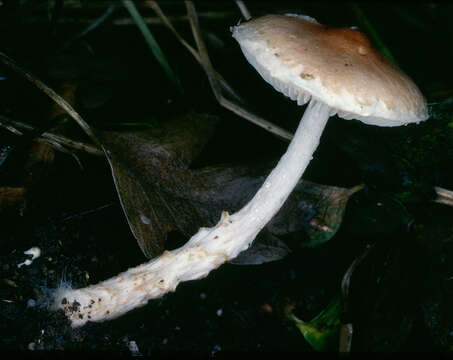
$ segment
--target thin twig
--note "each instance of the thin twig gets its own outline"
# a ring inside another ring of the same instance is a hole
[[[224,107],[238,115],[248,120],[258,126],[287,141],[291,141],[294,135],[285,130],[247,110],[239,106],[233,102],[226,99],[222,96],[220,103],[220,105]]]
[[[0,51],[0,61],[12,69],[31,82],[40,89],[53,100],[69,114],[79,125],[82,129],[96,145],[102,148],[102,146],[99,141],[90,127],[77,112],[73,109],[71,105],[54,91],[41,81],[27,71],[23,69],[19,66],[10,58],[6,55]]]
[[[69,155],[74,158],[80,169],[82,170],[84,169],[82,164],[79,158],[76,154],[71,151],[70,151],[60,144],[59,142],[52,139],[46,138],[38,138],[34,140],[40,143],[46,143],[50,145],[56,150],[68,155]]]
[[[186,7],[192,30],[200,55],[203,66],[214,94],[220,105],[242,117],[278,136],[288,141],[292,139],[293,135],[285,130],[258,116],[244,109],[238,105],[227,99],[222,94],[221,89],[216,77],[205,45],[198,24],[198,19],[194,5],[191,1],[185,1]]]
[[[16,135],[21,136],[24,134],[19,130],[14,127],[14,126],[2,123],[1,120],[2,117],[0,115],[0,126],[11,132]]]
[[[91,145],[80,142],[75,141],[66,137],[57,134],[49,133],[45,132],[40,136],[45,139],[59,143],[65,146],[76,150],[83,151],[90,154],[98,156],[105,156],[102,150]]]
[[[104,155],[103,151],[98,148],[91,145],[76,141],[70,139],[61,135],[50,133],[45,132],[41,134],[41,138],[47,140],[51,143],[52,142],[56,142],[69,148],[86,152],[93,155],[100,156]],[[17,128],[27,131],[35,131],[34,127],[30,125],[9,119],[5,117],[0,115],[0,126],[8,130],[16,135],[23,135],[22,131]]]
[[[199,26],[198,18],[196,12],[195,7],[192,1],[186,1],[185,2],[186,8],[194,37],[198,48],[199,49],[201,61],[208,76],[208,79],[215,96],[218,101],[221,102],[222,95],[221,94],[221,89],[219,83],[217,79],[204,42],[201,33]]]
[[[160,8],[156,1],[150,0],[152,1],[146,1],[145,4],[146,5],[152,9],[159,17],[162,21],[164,25],[168,27],[182,44],[184,46],[188,49],[198,62],[201,63],[201,60],[199,55],[198,52],[183,39],[173,26],[170,21]]]
[[[248,9],[242,0],[235,0],[236,4],[240,10],[242,15],[246,21],[251,19],[251,15]]]
[[[78,219],[96,212],[100,212],[99,211],[114,205],[116,203],[111,202],[111,203],[106,204],[98,207],[94,209],[87,210],[77,214],[71,215],[69,215],[62,219],[62,221],[67,221],[75,219]]]
[[[91,23],[84,29],[79,33],[65,43],[61,49],[61,50],[65,50],[66,49],[70,46],[77,40],[85,36],[90,32],[94,30],[107,20],[113,13],[118,5],[115,3],[111,3],[106,10],[100,17],[96,19]]]
[[[156,1],[150,0],[145,2],[145,5],[149,6],[159,17],[167,28],[172,32],[184,47],[192,54],[199,64],[203,66],[199,53],[189,44],[182,37],[176,30],[168,18],[163,12],[159,6]],[[216,75],[224,89],[232,96],[242,103],[244,103],[243,99],[239,96],[219,73],[215,72]]]

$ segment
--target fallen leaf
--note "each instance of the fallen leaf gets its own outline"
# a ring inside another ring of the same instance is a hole
[[[117,191],[130,228],[140,247],[146,256],[151,258],[159,254],[163,251],[168,232],[174,230],[178,230],[188,236],[196,232],[202,220],[190,201],[192,197],[189,184],[203,188],[203,184],[187,169],[188,165],[198,154],[214,129],[215,121],[212,117],[190,113],[163,123],[161,128],[149,128],[144,130],[131,132],[122,132],[104,131],[99,135],[105,147]]]
[[[301,244],[308,247],[318,246],[330,240],[336,233],[341,225],[348,200],[355,193],[363,189],[364,185],[358,185],[351,188],[350,189],[313,183],[302,179],[294,190],[290,200],[287,201],[280,211],[280,216],[274,218],[269,224],[269,230],[275,234],[282,234],[299,231],[305,228],[309,240]]]
[[[337,294],[330,302],[325,309],[309,322],[302,321],[295,316],[292,311],[288,309],[286,315],[289,320],[293,322],[299,329],[307,342],[317,351],[326,351],[334,349],[338,341],[338,337],[340,325],[340,316],[342,311],[341,300],[341,296]]]
[[[340,227],[348,200],[353,194],[362,189],[365,185],[359,185],[349,189],[338,187],[318,184],[301,179],[281,209],[265,227],[271,235],[277,236],[292,234],[298,234],[300,238],[307,236],[309,241],[302,242],[302,245],[313,247],[326,242],[332,238]],[[199,205],[198,210],[207,225],[212,227],[218,220],[218,215],[221,211],[227,209],[230,213],[238,210],[249,201],[260,187],[273,167],[274,162],[266,162],[259,166],[253,165],[207,167],[196,172],[198,179],[202,180],[208,190],[205,194],[198,192],[197,200]],[[262,253],[267,252],[266,257],[271,261],[278,260],[285,256],[281,246],[271,248],[268,244],[262,244],[256,240],[248,250],[248,260],[242,259],[248,264],[265,262]],[[255,255],[260,259],[252,260]],[[315,221],[318,226],[313,226]]]
[[[237,265],[258,265],[269,262],[280,260],[287,256],[291,251],[287,245],[276,237],[263,229],[254,241],[253,245],[248,249],[242,252],[234,259],[229,263]]]
[[[215,121],[208,116],[191,113],[168,121],[161,127],[132,132],[104,132],[100,137],[107,152],[118,194],[132,232],[145,255],[150,258],[158,255],[164,250],[168,232],[178,229],[185,237],[190,237],[202,226],[212,226],[216,224],[223,209],[231,213],[238,210],[253,197],[274,165],[274,161],[265,162],[249,165],[217,165],[194,170],[189,169],[189,164],[196,158],[214,130]],[[339,228],[348,198],[364,186],[358,186],[350,189],[321,185],[301,180],[278,214],[266,225],[274,244],[263,244],[258,241],[251,247],[249,252],[237,261],[246,264],[259,264],[280,259],[287,255],[288,250],[275,236],[304,230],[310,235],[309,246],[314,246],[329,240]]]

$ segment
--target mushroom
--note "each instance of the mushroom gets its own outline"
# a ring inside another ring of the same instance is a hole
[[[98,284],[75,290],[63,287],[55,295],[54,307],[63,309],[72,322],[73,326],[83,325],[86,321],[100,321],[116,317],[136,307],[145,305],[149,300],[174,290],[180,282],[205,277],[211,271],[249,247],[258,233],[279,210],[301,177],[311,159],[329,117],[335,114],[346,119],[356,118],[367,124],[382,126],[397,126],[428,119],[426,100],[411,79],[374,49],[365,35],[356,30],[347,28],[327,28],[308,16],[288,14],[284,15],[267,15],[233,27],[233,37],[238,41],[245,56],[266,81],[275,88],[301,105],[309,102],[298,128],[286,152],[255,195],[242,209],[231,215],[223,211],[219,224],[211,228],[201,228],[183,247],[170,251],[166,251],[159,257]]]

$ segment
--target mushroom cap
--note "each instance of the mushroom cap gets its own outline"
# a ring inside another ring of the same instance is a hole
[[[381,126],[397,126],[425,120],[429,117],[425,98],[412,80],[395,65],[374,49],[366,36],[359,31],[349,28],[329,28],[320,24],[313,18],[302,15],[288,14],[284,15],[267,15],[244,23],[232,28],[233,37],[238,41],[247,60],[251,63],[264,79],[276,89],[301,105],[313,98],[330,106],[332,113],[346,119],[358,119],[365,123]]]

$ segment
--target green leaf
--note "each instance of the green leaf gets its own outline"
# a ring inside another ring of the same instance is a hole
[[[340,317],[342,310],[342,305],[341,296],[337,294],[330,302],[325,309],[309,322],[305,322],[299,319],[289,310],[286,315],[288,319],[294,322],[301,332],[307,342],[317,351],[328,351],[334,349],[337,344],[340,326]]]
[[[312,247],[320,245],[330,240],[336,233],[341,225],[348,200],[353,194],[363,189],[364,185],[358,185],[348,189],[339,187],[329,186],[325,186],[317,184],[313,184],[313,186],[306,186],[300,189],[308,196],[314,196],[319,199],[318,202],[317,216],[311,219],[310,226],[307,231],[310,240],[302,245]]]

